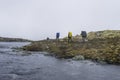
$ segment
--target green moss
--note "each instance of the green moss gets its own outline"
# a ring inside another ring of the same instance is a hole
[[[72,40],[74,41],[70,43],[67,42],[67,38],[63,38],[65,39],[59,41],[59,42],[54,41],[56,40],[52,40],[46,41],[46,40],[35,42],[34,42],[31,44],[27,46],[24,46],[23,48],[24,50],[33,51],[45,51],[49,52],[57,57],[62,58],[71,58],[76,56],[79,55],[83,56],[85,59],[89,59],[100,62],[101,61],[102,61],[113,64],[120,64],[120,37],[118,33],[120,32],[118,31],[116,32],[112,31],[114,32],[107,30],[109,31],[99,31],[100,34],[97,38],[96,33],[92,32],[93,33],[89,33],[88,40],[89,38],[89,41],[85,43],[79,42],[78,35],[76,36],[78,37],[72,37],[76,40]],[[115,36],[113,37],[110,36]]]

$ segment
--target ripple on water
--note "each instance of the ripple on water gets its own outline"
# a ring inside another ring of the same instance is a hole
[[[4,48],[0,49],[0,80],[81,80],[79,79],[84,80],[120,80],[120,66],[112,65],[107,65],[109,64],[103,65],[99,64],[89,61],[85,60],[87,61],[81,60],[83,61],[77,61],[62,59],[57,59],[53,57],[49,56],[45,56],[42,54],[41,53],[43,52],[31,52],[16,51],[11,48],[13,47],[22,45],[19,43],[2,43],[3,46],[9,46],[9,48],[8,49]],[[28,54],[30,53],[30,55],[26,55],[26,53]],[[48,54],[46,53],[44,52],[44,54]],[[1,46],[1,42],[0,44]],[[23,46],[23,43],[22,44]]]
[[[3,80],[17,80],[15,79],[19,78],[19,76],[15,74],[0,74],[0,79]]]

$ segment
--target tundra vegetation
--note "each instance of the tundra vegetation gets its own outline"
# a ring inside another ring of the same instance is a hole
[[[120,64],[120,30],[106,30],[102,31],[90,32],[88,34],[88,41],[84,42],[81,41],[82,39],[81,35],[79,35],[73,36],[73,41],[70,43],[67,42],[67,37],[64,38],[59,40],[59,42],[55,40],[44,40],[32,42],[31,44],[23,47],[22,49],[28,51],[44,51],[49,52],[49,55],[52,55],[57,57],[58,58],[66,58],[64,59],[72,58],[74,59],[75,58],[79,59],[78,56],[83,59],[87,59],[99,62],[105,62],[111,64]]]

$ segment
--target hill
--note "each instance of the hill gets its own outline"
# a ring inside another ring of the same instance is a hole
[[[30,45],[26,46],[25,46],[21,49],[29,51],[44,51],[49,52],[50,55],[53,55],[59,58],[67,58],[88,59],[99,62],[106,62],[112,64],[120,64],[120,31],[116,30],[118,31],[112,30],[104,30],[106,31],[102,31],[92,32],[88,33],[88,41],[84,42],[82,42],[81,37],[82,36],[78,35],[73,37],[73,41],[69,43],[67,42],[67,38],[62,39],[58,41],[54,40],[45,40],[34,42],[33,41]]]
[[[88,34],[88,39],[93,39],[98,38],[102,39],[105,38],[109,38],[120,37],[120,30],[106,30],[102,31],[90,32]]]
[[[0,42],[29,42],[30,40],[18,38],[10,38],[4,37],[0,37]]]

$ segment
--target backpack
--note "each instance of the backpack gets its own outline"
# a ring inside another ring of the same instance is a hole
[[[60,33],[56,33],[56,38],[59,38],[60,37]]]
[[[72,32],[69,32],[68,35],[68,37],[72,37]]]
[[[82,37],[87,37],[87,35],[86,31],[82,31],[81,33]]]

